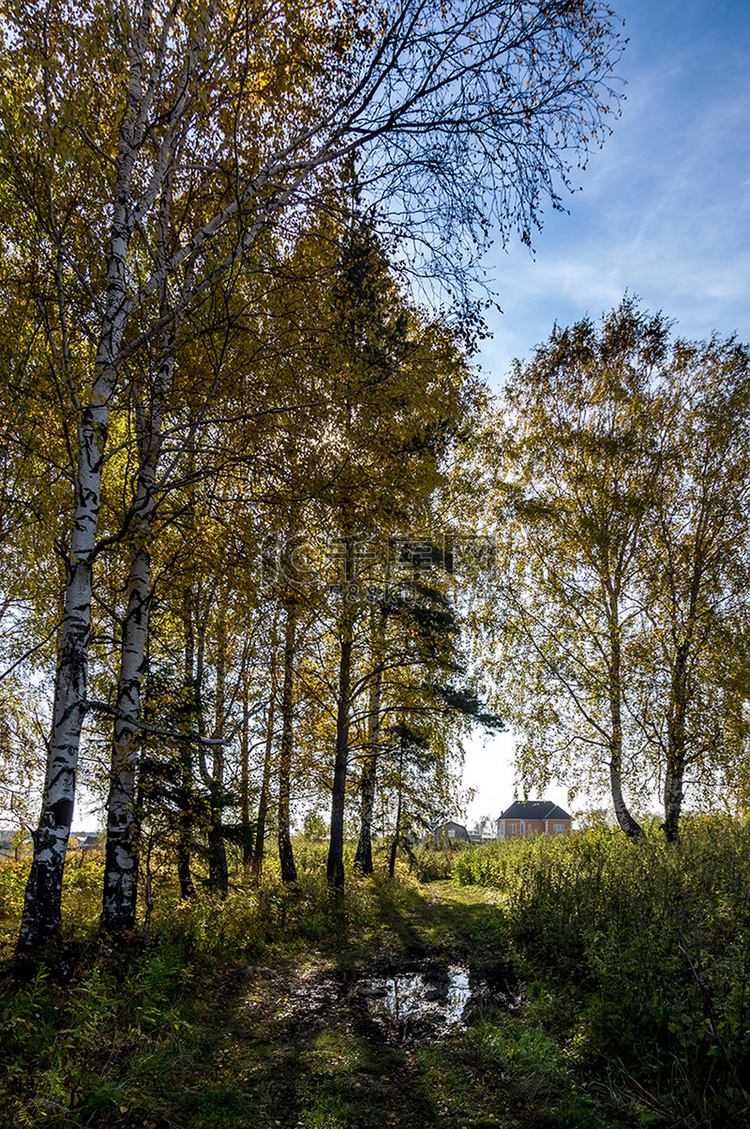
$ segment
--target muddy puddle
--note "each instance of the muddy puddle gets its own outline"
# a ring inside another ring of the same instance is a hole
[[[356,995],[370,1018],[389,1041],[396,1041],[440,1037],[463,1020],[472,996],[472,990],[467,969],[459,966],[451,966],[447,969],[400,972],[361,980]]]
[[[364,968],[339,972],[318,962],[312,962],[304,969],[290,976],[280,971],[249,966],[237,972],[237,981],[246,985],[244,1006],[250,1014],[273,1014],[274,1022],[283,1025],[316,1029],[327,1022],[327,1017],[333,1008],[365,1025],[362,1033],[369,1039],[394,1044],[419,1044],[445,1038],[488,1011],[514,1011],[522,1005],[523,986],[517,981],[511,963],[503,962],[484,966],[479,976],[465,966],[433,959],[406,963],[381,963]]]

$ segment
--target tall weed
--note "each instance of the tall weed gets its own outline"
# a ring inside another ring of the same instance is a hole
[[[653,1093],[655,1105],[690,1124],[698,1109],[706,1124],[728,1124],[745,1109],[738,1088],[750,1089],[750,825],[724,818],[703,817],[686,820],[680,843],[667,845],[656,830],[634,843],[616,831],[601,829],[555,837],[531,837],[465,852],[454,863],[457,882],[492,886],[500,891],[512,942],[527,976],[553,986],[551,997],[566,1008],[555,1016],[555,1004],[546,1003],[546,1021],[556,1021],[580,1059],[590,1063],[619,1061],[634,1088]],[[571,1015],[571,990],[576,1006]]]

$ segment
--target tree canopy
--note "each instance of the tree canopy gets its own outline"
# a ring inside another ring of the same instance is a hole
[[[667,836],[676,838],[686,776],[705,786],[740,754],[737,689],[744,681],[744,625],[748,615],[745,542],[747,534],[749,371],[747,349],[732,339],[695,343],[673,339],[665,317],[644,312],[627,297],[596,326],[589,320],[555,331],[527,366],[518,363],[505,395],[506,419],[495,502],[504,522],[502,567],[497,578],[497,633],[502,701],[526,739],[520,755],[529,778],[544,783],[554,774],[581,782],[584,764],[595,782],[607,766],[615,812],[624,831],[636,836],[641,832],[625,801],[624,788],[636,796],[647,781],[657,780],[663,793]],[[730,636],[735,663],[724,661]]]
[[[531,242],[547,202],[554,208],[617,111],[618,21],[609,8],[586,0],[388,0],[374,7],[251,0],[96,4],[20,1],[5,6],[0,53],[0,362],[6,375],[0,394],[0,658],[0,782],[7,808],[32,825],[20,794],[37,779],[42,797],[18,951],[31,952],[60,929],[62,877],[74,803],[83,779],[107,816],[102,928],[117,936],[135,928],[138,892],[155,843],[174,856],[182,897],[191,898],[200,871],[219,898],[228,890],[227,846],[241,848],[246,876],[259,875],[268,841],[276,837],[284,881],[296,881],[293,823],[330,808],[328,882],[343,889],[345,832],[357,824],[357,867],[372,870],[374,844],[387,841],[391,871],[398,845],[458,804],[461,740],[471,723],[524,730],[523,767],[528,780],[606,769],[619,822],[630,836],[641,831],[628,792],[649,776],[663,784],[667,837],[676,838],[686,783],[740,778],[746,674],[747,350],[735,341],[676,342],[665,319],[627,299],[597,327],[588,320],[554,334],[512,377],[500,416],[470,362],[483,298],[477,263],[493,235]],[[479,639],[489,631],[497,649],[490,672]],[[498,523],[482,541],[486,513]]]

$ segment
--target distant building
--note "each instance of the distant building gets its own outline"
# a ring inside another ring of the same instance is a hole
[[[502,813],[496,822],[496,837],[498,841],[527,834],[558,834],[571,832],[571,816],[552,801],[536,800],[533,801],[516,801]]]
[[[494,832],[489,834],[475,830],[468,830],[469,841],[474,845],[481,845],[482,843],[495,842],[496,836]],[[491,822],[487,826],[492,827]]]
[[[443,845],[456,840],[470,842],[470,836],[465,826],[453,821],[447,821],[434,829],[432,836],[435,843]]]
[[[7,860],[14,857],[16,858],[27,857],[32,843],[31,837],[28,833],[17,830],[0,829],[0,860]]]
[[[102,835],[97,832],[91,832],[81,831],[70,835],[68,840],[67,851],[72,852],[80,851],[86,853],[94,852],[103,850],[103,846]]]

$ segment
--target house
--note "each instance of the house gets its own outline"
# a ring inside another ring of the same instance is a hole
[[[28,855],[32,842],[30,835],[26,831],[0,829],[0,861],[13,858],[17,860]]]
[[[469,834],[465,826],[453,821],[448,821],[437,826],[432,833],[433,840],[436,844],[445,845],[456,840],[461,841],[469,842],[470,839]]]
[[[479,845],[490,842],[496,842],[496,835],[494,831],[490,834],[483,833],[476,830],[469,830],[468,832],[469,840],[472,845]],[[493,825],[489,824],[490,828]]]
[[[571,832],[571,816],[552,801],[538,800],[532,801],[516,801],[502,813],[496,822],[498,841],[526,834],[555,834]]]
[[[91,832],[81,831],[70,835],[68,840],[67,851],[71,853],[79,851],[84,853],[99,852],[103,851],[102,836],[97,832]]]

